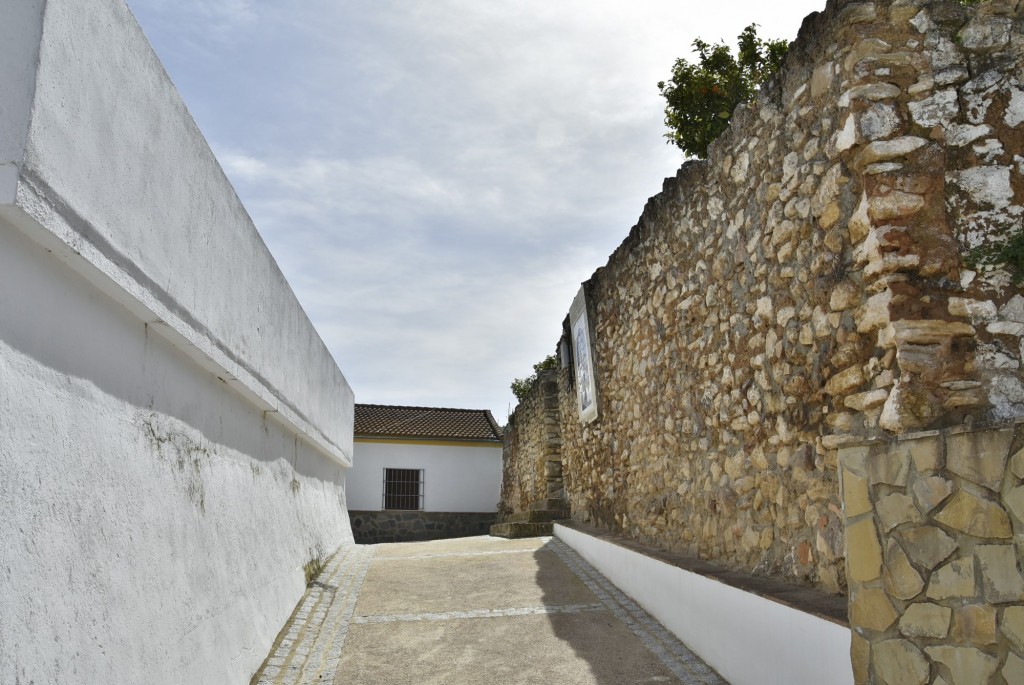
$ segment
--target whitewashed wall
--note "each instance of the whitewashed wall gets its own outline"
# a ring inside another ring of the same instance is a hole
[[[304,590],[303,563],[351,542],[343,478],[351,459],[353,393],[295,298],[123,0],[13,0],[1,3],[0,60],[10,77],[0,78],[0,521],[0,683],[247,683]]]
[[[355,464],[348,474],[347,487],[349,508],[354,511],[379,511],[382,507],[384,468],[424,469],[424,511],[443,512],[495,512],[499,498],[502,472],[502,448],[500,444],[493,447],[415,444],[392,442],[365,442],[360,440],[355,443]]]

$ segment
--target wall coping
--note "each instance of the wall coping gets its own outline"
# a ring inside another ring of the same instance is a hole
[[[732,571],[692,556],[664,551],[574,520],[558,520],[559,525],[596,538],[686,571],[693,573],[828,621],[849,628],[847,596],[830,595],[811,588],[793,585],[773,579],[754,576],[736,571]]]
[[[1024,423],[1024,415],[1009,420],[986,422],[976,422],[969,425],[957,425],[939,429],[927,430],[891,436],[880,436],[861,438],[851,437],[844,440],[838,445],[838,449],[885,444],[895,442],[904,442],[938,436],[942,434],[951,435],[988,431],[1010,428],[1015,428]]]

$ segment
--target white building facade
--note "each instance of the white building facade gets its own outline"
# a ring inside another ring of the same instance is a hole
[[[496,516],[502,473],[502,433],[488,410],[478,410],[357,404],[355,408],[354,466],[348,474],[347,492],[356,540],[360,542],[383,542],[427,539],[486,533]]]
[[[352,542],[344,492],[345,473],[352,462],[353,393],[298,302],[123,0],[18,0],[4,3],[0,37],[0,231],[0,570],[0,683],[248,683],[305,589],[304,564]]]

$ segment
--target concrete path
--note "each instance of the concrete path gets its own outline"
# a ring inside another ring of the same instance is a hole
[[[430,542],[357,546],[339,551],[309,589],[253,682],[262,685],[305,685],[324,682],[339,685],[627,685],[643,683],[682,683],[686,685],[727,685],[722,678],[563,543],[553,538],[506,539],[487,536]]]

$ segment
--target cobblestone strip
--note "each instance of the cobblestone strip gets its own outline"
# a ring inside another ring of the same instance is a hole
[[[357,624],[373,624],[399,622],[440,621],[459,619],[492,618],[553,614],[573,614],[589,612],[603,612],[608,610],[603,604],[577,604],[571,605],[523,607],[500,609],[485,609],[432,613],[388,615],[356,616],[353,622]]]
[[[341,654],[354,611],[359,592],[373,557],[373,547],[363,546],[359,548],[360,557],[356,571],[352,576],[345,592],[337,592],[312,653],[305,682],[313,683],[324,682],[333,682],[341,659]]]
[[[547,544],[559,557],[614,615],[622,621],[662,662],[685,685],[729,685],[724,679],[666,629],[646,613],[643,609],[605,578],[570,547],[556,538],[552,538]]]
[[[373,556],[374,547],[356,545],[341,550],[328,561],[326,569],[310,586],[286,627],[286,633],[258,673],[257,685],[300,685],[333,681],[358,594]]]
[[[308,652],[308,634],[316,630],[311,617],[322,617],[320,612],[326,595],[324,588],[329,587],[345,576],[354,559],[354,548],[346,548],[338,552],[329,560],[317,583],[310,585],[285,628],[285,633],[264,665],[259,675],[258,685],[278,685],[295,682],[296,672],[301,670]]]

